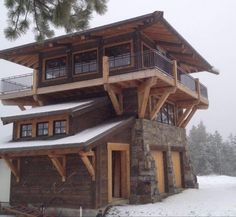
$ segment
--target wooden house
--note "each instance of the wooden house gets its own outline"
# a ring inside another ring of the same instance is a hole
[[[207,109],[209,104],[208,99],[207,88],[189,74],[203,71],[214,72],[210,64],[164,19],[163,12],[157,12],[92,29],[49,39],[41,43],[32,43],[0,51],[0,58],[32,69],[34,73],[1,79],[1,89],[0,98],[3,104],[17,106],[23,111],[2,118],[3,125],[13,123],[13,132],[11,138],[0,144],[0,157],[8,165],[12,172],[11,183],[10,203],[38,206],[72,208],[100,208],[121,200],[125,200],[132,204],[140,204],[160,201],[164,197],[176,193],[185,188],[197,188],[197,182],[192,170],[189,157],[185,128],[198,109]],[[32,105],[31,109],[25,108]]]

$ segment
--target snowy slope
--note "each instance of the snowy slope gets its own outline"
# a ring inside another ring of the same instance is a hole
[[[143,205],[124,206],[116,207],[112,208],[107,216],[111,217],[116,216],[152,216],[236,216],[236,177],[220,176],[204,176],[198,177],[199,185],[199,189],[192,189],[186,190],[179,194],[169,197],[161,202],[159,203]]]

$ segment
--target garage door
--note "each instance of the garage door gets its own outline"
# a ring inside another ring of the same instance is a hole
[[[164,193],[165,191],[165,172],[164,159],[164,155],[162,151],[152,151],[152,155],[155,161],[156,168],[157,170],[157,178],[156,176],[158,183],[158,188],[160,193]]]
[[[174,174],[176,183],[176,187],[178,188],[182,188],[182,179],[181,164],[181,159],[180,152],[174,151],[172,153],[172,159]]]

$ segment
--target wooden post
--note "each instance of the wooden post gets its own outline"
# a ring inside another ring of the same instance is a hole
[[[147,106],[150,94],[151,87],[155,85],[157,81],[157,78],[155,77],[151,77],[141,84],[138,88],[138,99],[139,109],[138,107],[139,114],[139,118],[144,118],[145,116]]]
[[[38,70],[35,70],[34,68],[33,73],[33,90],[34,94],[37,94],[38,82]]]
[[[200,83],[198,78],[196,78],[195,80],[197,95],[198,93],[198,99],[200,100],[201,95],[200,90]]]
[[[105,56],[103,56],[103,69],[102,67],[103,75],[103,80],[104,84],[109,83],[109,57]]]
[[[178,81],[178,69],[177,62],[175,59],[173,62],[173,75],[176,88],[177,87]]]

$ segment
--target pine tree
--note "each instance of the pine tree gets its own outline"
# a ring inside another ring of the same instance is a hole
[[[92,13],[95,12],[101,15],[105,13],[107,9],[106,2],[107,4],[107,0],[5,0],[5,5],[8,10],[8,27],[4,30],[5,36],[8,40],[15,40],[25,34],[29,29],[32,24],[36,40],[39,41],[52,37],[54,34],[52,27],[59,28],[64,28],[67,33],[75,31],[87,29],[89,25],[89,21],[92,17]]]

